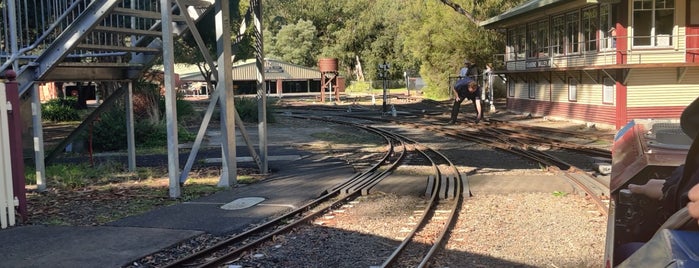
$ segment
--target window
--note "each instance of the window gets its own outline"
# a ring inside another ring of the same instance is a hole
[[[567,40],[566,49],[566,54],[580,53],[579,46],[580,39],[579,34],[579,12],[577,11],[566,14],[566,42]]]
[[[534,79],[530,79],[528,83],[528,95],[530,99],[535,99],[536,97],[536,83]]]
[[[549,47],[548,42],[548,20],[543,20],[531,23],[527,25],[528,39],[528,58],[537,58],[548,57],[549,52],[548,51]]]
[[[589,8],[582,11],[582,30],[584,38],[584,42],[583,51],[597,51],[598,32],[599,32],[598,24],[599,22],[598,10],[595,6],[594,8]]]
[[[568,100],[572,102],[576,102],[577,100],[577,80],[576,80],[573,78],[568,78]]]
[[[539,45],[538,30],[538,26],[536,22],[528,24],[527,30],[528,34],[527,38],[528,42],[528,52],[527,54],[528,58],[536,58],[537,56],[538,49]]]
[[[552,33],[551,40],[552,52],[554,56],[563,55],[565,46],[565,20],[563,15],[552,17],[551,28]]]
[[[633,11],[633,46],[667,47],[672,45],[672,33],[674,26],[674,0],[634,0]]]
[[[512,29],[508,29],[507,38],[507,60],[514,60],[516,59],[515,52],[516,45],[516,41],[515,36],[516,38],[515,31]]]
[[[538,56],[541,57],[548,57],[549,55],[549,37],[548,33],[549,27],[549,21],[547,20],[543,20],[538,22],[538,40],[539,38],[538,45],[539,43],[538,52]]]
[[[604,78],[603,93],[603,103],[606,104],[613,104],[614,102],[615,81],[612,79],[608,78]]]
[[[512,79],[507,79],[508,95],[510,97],[514,97],[515,93],[515,81]]]
[[[610,4],[601,4],[599,14],[600,28],[600,49],[612,49],[616,47],[616,34],[615,25],[616,19],[614,15],[615,13],[614,6]]]
[[[522,26],[517,27],[515,31],[515,39],[516,45],[515,43],[517,61],[518,60],[523,60],[525,59],[526,51],[526,29],[525,25],[520,25]]]

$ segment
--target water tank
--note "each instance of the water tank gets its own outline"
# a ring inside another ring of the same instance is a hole
[[[319,68],[321,73],[332,72],[337,72],[338,70],[338,59],[336,58],[322,58],[318,60],[318,62]]]

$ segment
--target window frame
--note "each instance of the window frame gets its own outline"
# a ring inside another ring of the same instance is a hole
[[[528,98],[531,99],[536,99],[536,90],[537,84],[535,80],[536,79],[531,78],[529,79],[528,80]]]
[[[597,52],[599,49],[598,42],[600,34],[599,33],[599,10],[598,6],[593,6],[595,7],[586,8],[581,11],[580,20],[580,27],[582,36],[583,36],[581,41],[582,45],[582,51],[587,52]]]
[[[616,49],[616,37],[611,35],[611,29],[616,28],[614,14],[614,10],[612,4],[601,4],[599,7],[599,31],[600,35],[599,42],[599,51],[608,51]]]
[[[508,88],[507,90],[508,92],[508,97],[514,97],[515,95],[515,83],[517,82],[513,80],[515,79],[508,78],[507,84]]]
[[[551,48],[551,52],[552,56],[562,56],[566,54],[566,31],[565,14],[562,14],[551,17],[551,42],[552,40]]]
[[[581,53],[581,35],[580,26],[581,22],[580,17],[580,11],[576,10],[565,14],[565,26],[566,46],[565,55],[575,55]]]
[[[603,89],[602,96],[602,103],[604,104],[608,104],[613,105],[615,97],[616,81],[608,77],[603,78],[602,91]]]
[[[670,48],[674,46],[676,41],[673,35],[676,22],[675,16],[676,8],[675,0],[632,0],[631,11],[631,23],[633,31],[633,36],[631,36],[631,48]],[[658,22],[657,13],[663,11],[671,11],[671,19],[672,17],[671,29],[669,33],[658,33]],[[649,23],[651,23],[648,36],[637,36],[637,30],[640,29],[639,23],[636,23],[637,14],[643,12],[650,12],[650,15],[640,16],[645,18],[649,17],[652,18]],[[658,44],[660,36],[667,37],[667,44]],[[648,44],[637,44],[644,39],[648,39]],[[665,3],[665,7],[657,7],[659,1]],[[650,7],[645,7],[644,2],[650,2]],[[672,7],[667,8],[668,2],[672,2]],[[641,7],[637,8],[637,3],[640,3]]]
[[[578,81],[572,77],[569,77],[568,80],[568,101],[571,102],[577,102],[577,91]]]

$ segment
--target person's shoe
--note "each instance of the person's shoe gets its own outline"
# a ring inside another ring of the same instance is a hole
[[[454,120],[450,120],[447,124],[448,125],[454,125],[456,122]]]

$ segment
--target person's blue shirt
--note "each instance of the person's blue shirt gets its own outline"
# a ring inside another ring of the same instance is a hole
[[[481,89],[480,86],[477,86],[477,90],[473,92],[469,92],[468,90],[468,86],[469,82],[474,81],[472,78],[468,77],[464,77],[456,81],[454,85],[454,88],[457,92],[460,98],[464,99],[468,99],[473,101],[478,100],[480,100],[481,93]]]

